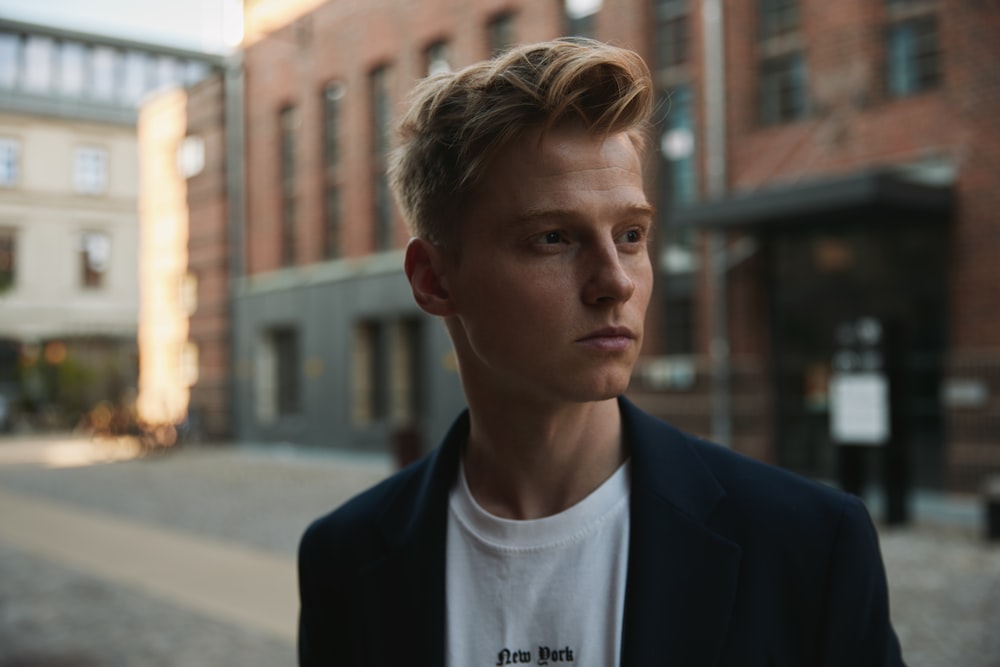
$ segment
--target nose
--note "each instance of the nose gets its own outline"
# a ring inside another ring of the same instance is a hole
[[[584,289],[584,300],[589,304],[600,305],[626,302],[631,298],[635,290],[635,282],[613,241],[609,241],[587,254],[585,270],[587,277]]]

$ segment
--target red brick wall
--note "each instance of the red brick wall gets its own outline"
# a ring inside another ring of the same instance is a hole
[[[188,135],[199,136],[204,141],[205,163],[203,171],[188,180],[188,205],[190,226],[188,240],[188,269],[197,279],[196,307],[189,320],[189,340],[198,346],[198,378],[191,388],[189,409],[201,417],[202,436],[215,439],[228,437],[231,433],[229,383],[230,354],[229,275],[228,220],[224,102],[225,98],[223,75],[219,74],[193,87],[189,92],[187,108],[188,120]]]

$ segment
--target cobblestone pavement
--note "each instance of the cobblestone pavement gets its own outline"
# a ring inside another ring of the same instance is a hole
[[[288,448],[222,447],[194,448],[151,459],[59,467],[65,463],[87,463],[86,457],[45,457],[37,454],[53,449],[52,441],[0,441],[0,487],[10,492],[211,538],[292,559],[302,531],[309,521],[388,473],[392,464],[385,458],[340,456]],[[294,645],[182,607],[122,584],[66,567],[0,542],[0,667],[292,667],[295,663]],[[972,526],[921,523],[916,527],[882,530],[882,543],[891,589],[894,622],[910,667],[1000,667],[1000,544],[987,544]],[[65,443],[64,453],[86,445],[78,440]]]

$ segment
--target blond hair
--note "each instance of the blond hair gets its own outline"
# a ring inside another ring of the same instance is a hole
[[[444,246],[456,240],[462,209],[483,177],[494,155],[529,129],[540,126],[543,131],[563,121],[576,119],[594,133],[626,132],[642,152],[652,106],[652,85],[648,68],[636,53],[589,39],[569,38],[518,47],[489,61],[478,63],[456,72],[442,73],[423,80],[413,90],[410,107],[399,123],[400,144],[390,159],[389,176],[393,191],[413,234]]]

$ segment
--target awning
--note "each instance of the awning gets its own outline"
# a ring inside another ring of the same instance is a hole
[[[918,218],[946,220],[953,206],[953,187],[949,184],[934,183],[915,178],[906,172],[885,170],[862,172],[840,177],[781,186],[733,196],[725,199],[672,210],[671,224],[702,227],[758,229],[825,222],[854,221],[862,217],[866,220],[882,218],[889,222]]]

